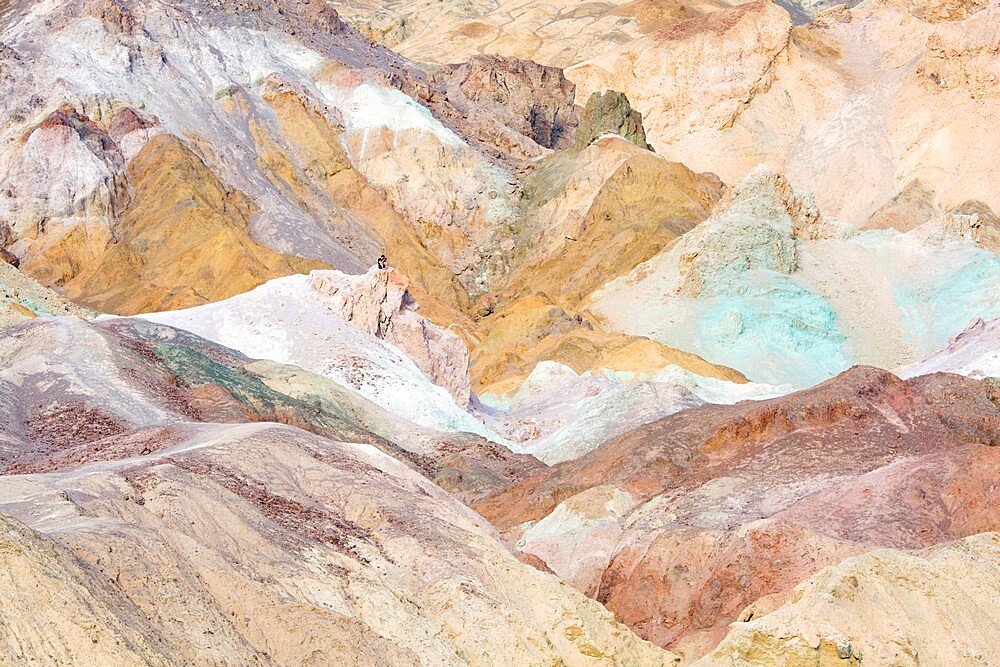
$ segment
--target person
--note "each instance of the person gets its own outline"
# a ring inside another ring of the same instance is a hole
[[[383,254],[378,257],[377,263],[378,269],[387,269],[387,257]]]

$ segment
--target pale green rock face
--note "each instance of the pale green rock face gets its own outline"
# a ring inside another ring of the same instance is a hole
[[[595,309],[618,329],[699,354],[707,360],[738,369],[755,381],[804,388],[825,380],[857,363],[892,368],[916,362],[947,343],[949,338],[976,317],[990,318],[1000,315],[1000,257],[946,231],[940,221],[931,221],[905,234],[893,231],[863,231],[822,218],[809,199],[794,192],[782,178],[758,169],[734,189],[730,197],[710,219],[682,237],[678,243],[624,277],[608,284],[595,298]]]
[[[779,274],[772,274],[768,283],[755,293],[740,296],[712,297],[700,323],[699,334],[701,348],[698,353],[725,365],[742,368],[752,361],[754,379],[775,383],[812,384],[827,379],[849,365],[849,353],[845,350],[848,340],[837,326],[835,313],[823,297],[812,293]]]

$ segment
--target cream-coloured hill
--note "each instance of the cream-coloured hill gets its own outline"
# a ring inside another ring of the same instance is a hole
[[[746,3],[619,1],[580,6],[523,0],[515,5],[447,2],[427,4],[387,1],[354,3],[343,11],[359,25],[394,25],[388,32],[370,31],[411,58],[440,63],[482,53],[526,57],[564,68],[582,107],[594,91],[621,90],[643,116],[648,139],[660,154],[695,170],[716,172],[725,182],[736,182],[757,164],[766,163],[816,194],[819,204],[831,215],[857,225],[918,180],[944,211],[972,199],[998,209],[998,183],[987,157],[996,152],[991,128],[997,125],[997,27],[997,6],[977,0],[869,1],[823,10],[824,3],[783,3],[795,14],[767,0]],[[817,21],[797,27],[793,23],[818,13]]]
[[[1000,660],[1000,644],[996,641],[1000,618],[997,590],[1000,585],[1000,534],[984,533],[912,553],[895,550],[881,550],[854,557],[821,571],[796,588],[790,602],[770,612],[767,603],[747,607],[718,648],[694,664],[700,667],[770,665],[794,667],[862,665],[892,666],[992,664]]]
[[[0,662],[7,664],[25,664],[45,659],[51,664],[91,663],[143,666],[172,664],[157,633],[143,616],[127,599],[105,585],[103,576],[86,567],[68,548],[34,531],[9,515],[0,513],[0,565],[4,573],[0,586],[5,603],[0,611],[0,616],[6,629],[0,648]]]
[[[379,405],[411,421],[427,427],[474,433],[496,440],[503,441],[466,411],[470,404],[469,353],[459,336],[422,318],[408,290],[407,278],[394,269],[372,269],[366,274],[352,277],[336,271],[319,271],[272,280],[251,291],[221,301],[189,309],[142,314],[137,318],[180,328],[255,358],[295,365],[357,391]]]
[[[30,610],[61,602],[81,616],[58,616],[50,624],[35,624],[22,613],[10,618],[15,660],[45,654],[73,663],[94,659],[159,665],[150,644],[169,656],[162,663],[274,662],[283,664],[307,662],[385,665],[525,663],[559,661],[569,664],[670,664],[670,655],[630,634],[602,607],[515,558],[501,545],[492,528],[446,493],[399,462],[368,446],[334,442],[285,425],[189,426],[133,436],[134,445],[157,453],[120,460],[106,460],[49,474],[0,477],[0,507],[47,537],[4,532],[2,556],[19,578],[12,591]],[[58,541],[61,556],[36,557],[54,551],[48,540]],[[120,618],[142,620],[134,630]],[[44,585],[24,590],[32,579]]]

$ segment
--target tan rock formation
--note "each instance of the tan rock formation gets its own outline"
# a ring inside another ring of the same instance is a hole
[[[410,357],[432,382],[446,388],[461,408],[467,408],[470,399],[469,352],[463,340],[449,330],[433,324],[419,314],[417,304],[408,291],[409,282],[405,275],[395,270],[374,268],[362,276],[350,276],[337,272],[313,272],[310,278],[310,287],[324,297],[331,311],[360,329],[397,346]]]
[[[594,140],[607,133],[616,134],[645,149],[652,150],[651,146],[647,143],[641,114],[632,108],[626,96],[618,91],[607,91],[603,93],[594,92],[587,101],[581,116],[581,121],[576,137],[576,148],[584,148],[590,145]]]
[[[939,212],[934,200],[934,194],[925,189],[919,181],[911,181],[892,199],[886,203],[868,219],[865,226],[869,228],[881,229],[892,228],[901,231],[909,231],[938,216]]]
[[[277,128],[261,123],[254,126],[253,132],[258,151],[277,187],[287,189],[292,197],[318,217],[326,217],[331,231],[357,253],[365,256],[373,266],[375,257],[384,252],[411,279],[411,289],[427,313],[438,321],[462,321],[471,301],[466,290],[442,263],[438,236],[423,241],[382,192],[371,185],[353,165],[343,144],[344,130],[337,115],[308,95],[272,78],[264,85],[263,98],[276,116]],[[239,113],[250,112],[248,107]]]
[[[524,226],[517,236],[511,277],[501,293],[517,294],[542,289],[559,302],[573,309],[608,280],[607,276],[621,275],[651,257],[706,218],[720,197],[724,186],[712,174],[697,174],[679,164],[669,162],[620,139],[605,136],[574,157],[559,155],[537,164],[527,177],[526,191],[529,203],[536,203],[537,209],[529,210]]]
[[[996,151],[980,144],[998,123],[994,105],[979,102],[993,97],[998,79],[995,9],[980,1],[876,2],[825,10],[823,2],[785,2],[798,21],[820,14],[813,24],[793,27],[785,11],[770,2],[745,3],[735,8],[714,3],[614,2],[575,8],[523,0],[514,7],[477,3],[440,3],[436,6],[395,6],[414,31],[397,48],[420,61],[445,62],[479,53],[528,58],[565,69],[582,106],[593,92],[622,90],[644,118],[648,142],[670,159],[735,183],[757,164],[766,163],[817,195],[818,204],[831,216],[860,226],[915,179],[936,196],[943,210],[973,198],[997,209],[997,184],[983,157]],[[364,1],[346,12],[361,17],[388,3]]]
[[[724,664],[739,666],[779,664],[791,667],[849,665],[988,664],[1000,660],[995,635],[1000,618],[995,592],[1000,583],[996,578],[1000,561],[1000,534],[984,533],[912,553],[895,550],[879,550],[846,560],[816,574],[793,591],[791,601],[773,611],[748,606],[720,646],[695,664],[701,667]]]
[[[712,364],[695,355],[662,345],[646,338],[606,332],[589,316],[559,307],[543,293],[516,300],[485,319],[481,325],[481,337],[473,351],[471,371],[477,393],[508,393],[519,387],[540,361],[551,360],[568,366],[578,373],[604,368],[641,374],[658,370],[672,363],[699,375],[737,382],[747,382],[743,375],[729,368]]]
[[[0,566],[3,572],[0,585],[5,603],[0,611],[0,616],[6,629],[0,647],[0,663],[21,664],[45,660],[52,664],[88,663],[139,666],[173,664],[146,618],[126,598],[107,586],[105,578],[82,563],[71,550],[38,533],[6,514],[0,514]]]
[[[355,25],[377,38],[376,28],[365,27],[393,21],[405,24],[405,37],[389,47],[415,60],[442,64],[465,60],[484,52],[509,57],[525,59],[563,68],[601,53],[610,43],[615,45],[671,25],[719,5],[712,2],[687,3],[676,0],[612,0],[606,3],[582,5],[564,0],[548,5],[541,5],[535,0],[519,0],[501,5],[481,0],[459,4],[450,2],[426,5],[388,1],[361,0],[342,7],[340,12]],[[381,18],[386,11],[392,14],[392,20]],[[387,37],[391,39],[398,34],[390,31]]]
[[[989,2],[985,0],[889,0],[889,2],[904,9],[921,20],[932,23],[944,21],[955,21],[962,20],[982,10],[988,6]]]
[[[59,286],[69,298],[96,309],[127,314],[195,305],[246,291],[273,277],[320,267],[320,263],[279,255],[251,239],[248,227],[255,206],[241,193],[230,190],[218,180],[202,160],[174,136],[162,135],[154,136],[129,165],[125,173],[133,195],[113,229],[98,220],[72,226],[64,232],[43,236],[27,247],[21,269],[45,284]]]
[[[496,133],[496,116],[505,118],[509,137],[502,146],[503,152],[523,157],[536,157],[542,152],[516,137],[525,137],[541,148],[563,148],[571,145],[578,121],[574,103],[575,89],[560,69],[522,60],[492,56],[476,56],[464,63],[444,66],[434,79],[442,88],[450,104],[463,114],[480,143],[486,140],[486,133]],[[490,124],[476,125],[480,118],[490,118]]]

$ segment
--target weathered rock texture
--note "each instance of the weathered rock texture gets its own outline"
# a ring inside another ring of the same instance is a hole
[[[23,664],[45,660],[51,664],[113,664],[135,666],[175,664],[156,630],[133,604],[80,561],[69,548],[34,531],[9,515],[0,513],[0,561],[4,574],[0,585],[5,603],[0,611],[0,618],[7,629],[0,647],[0,661],[6,664]]]
[[[134,664],[225,662],[334,663],[389,665],[561,662],[579,666],[612,660],[620,664],[668,664],[670,656],[616,624],[609,611],[510,555],[482,520],[436,486],[390,457],[363,445],[338,443],[285,425],[187,425],[168,433],[139,433],[116,442],[133,456],[124,459],[106,442],[91,445],[99,460],[82,471],[60,466],[58,474],[0,477],[0,506],[76,555],[16,562],[23,585],[34,578],[47,586],[31,593],[53,595],[30,605],[42,609],[61,598],[80,609],[90,586],[98,597],[84,618],[64,617],[56,627],[14,625],[10,638],[58,648],[58,654],[74,664],[92,657]],[[46,539],[24,533],[18,537],[32,553],[46,549]],[[143,621],[134,630],[119,618],[127,614]],[[149,645],[163,648],[169,659],[160,661]],[[108,598],[122,600],[110,612]]]
[[[475,56],[465,63],[443,67],[436,77],[436,82],[442,87],[450,102],[466,119],[481,141],[486,140],[487,133],[495,131],[497,116],[504,118],[517,136],[528,138],[538,146],[545,148],[562,148],[571,145],[579,119],[574,108],[575,89],[560,69],[522,60],[492,56]],[[539,152],[527,145],[519,149],[525,157],[535,157]],[[518,139],[507,138],[512,147],[503,149],[505,153],[516,153],[512,149]],[[488,118],[492,121],[488,124],[482,122]]]
[[[780,664],[791,667],[847,665],[988,664],[1000,659],[995,639],[1000,617],[995,591],[999,585],[997,565],[1000,560],[1000,534],[984,533],[912,553],[886,549],[851,558],[824,570],[797,587],[790,602],[770,613],[749,606],[720,646],[696,664],[700,666]]]
[[[469,353],[465,343],[455,334],[426,320],[418,312],[419,306],[407,290],[409,282],[406,276],[394,269],[374,269],[361,276],[350,276],[337,272],[314,272],[310,278],[310,288],[322,296],[332,312],[361,330],[394,345],[403,351],[432,382],[446,388],[461,408],[467,408],[470,398]]]
[[[647,142],[642,122],[642,115],[631,107],[627,97],[622,93],[615,91],[607,91],[603,93],[595,92],[589,98],[581,115],[580,127],[577,132],[576,141],[577,148],[586,148],[596,139],[606,133],[616,134],[644,149],[653,150]]]
[[[690,409],[615,438],[580,458],[555,465],[474,506],[526,552],[536,546],[550,567],[599,599],[642,636],[690,656],[698,656],[718,642],[747,605],[764,597],[772,604],[784,602],[798,582],[843,558],[883,547],[917,549],[1000,527],[1000,516],[989,508],[997,492],[993,483],[1000,460],[1000,394],[993,386],[958,376],[940,374],[904,381],[884,371],[859,367],[813,389],[768,401]],[[615,509],[605,503],[609,493],[622,499]],[[587,549],[572,551],[586,539]]]
[[[31,276],[94,308],[123,314],[196,305],[243,292],[271,278],[329,265],[350,272],[364,271],[384,251],[413,278],[413,289],[438,320],[462,320],[478,287],[491,240],[516,215],[518,186],[511,164],[571,141],[576,122],[572,87],[559,70],[521,61],[481,58],[437,80],[403,58],[373,44],[341,22],[333,7],[319,3],[155,3],[139,0],[96,4],[64,0],[41,7],[19,2],[9,10],[16,29],[5,31],[0,113],[6,123],[0,137],[0,217],[13,231],[3,245]],[[163,223],[171,215],[180,219],[174,228]]]
[[[480,392],[505,393],[515,390],[541,361],[554,361],[568,366],[578,373],[602,369],[639,373],[649,373],[673,364],[700,375],[736,382],[746,382],[746,377],[730,368],[713,364],[696,355],[663,345],[647,338],[606,332],[590,318],[580,313],[561,308],[544,294],[540,293],[513,301],[484,320],[482,325],[483,334],[472,354],[471,370]]]

